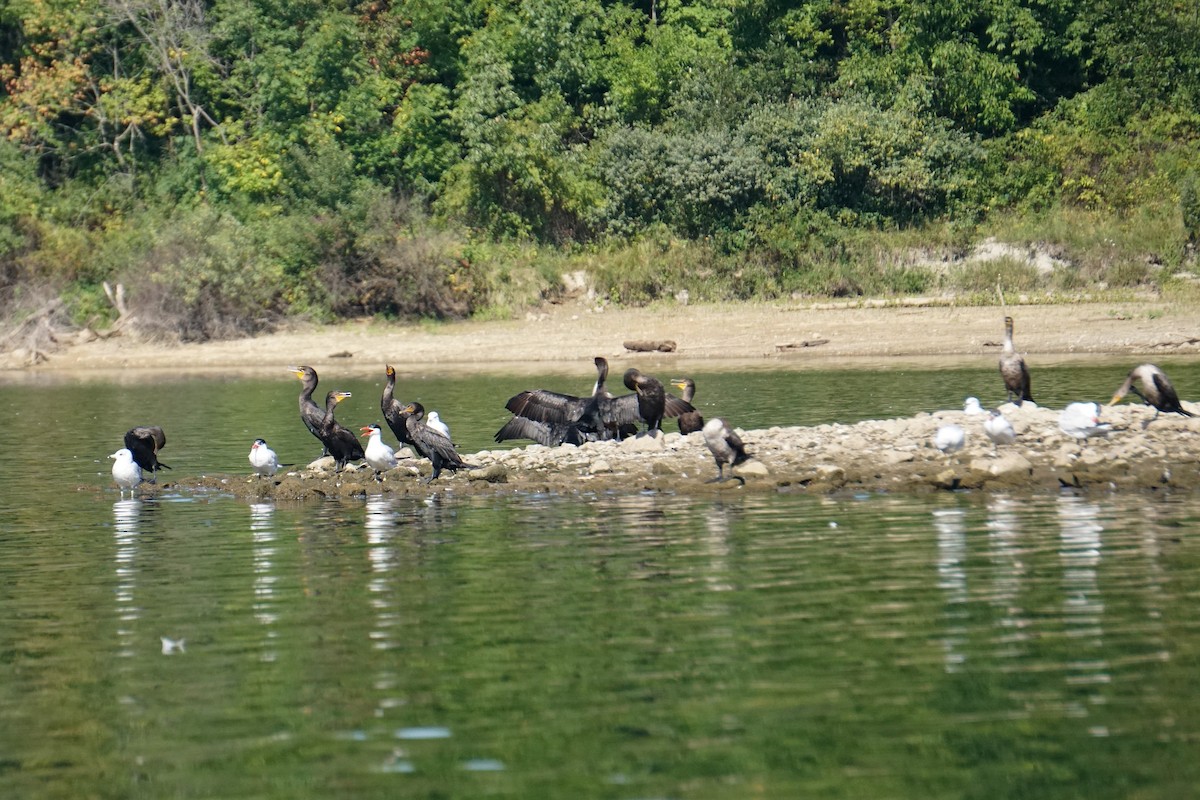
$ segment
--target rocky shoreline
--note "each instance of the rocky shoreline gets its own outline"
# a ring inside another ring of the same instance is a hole
[[[1102,419],[1114,426],[1109,435],[1078,442],[1058,430],[1059,410],[1007,404],[1001,409],[1017,431],[1017,442],[995,449],[982,430],[986,415],[969,415],[961,411],[942,411],[898,419],[739,431],[754,459],[735,470],[746,482],[708,483],[717,470],[700,434],[667,433],[658,437],[550,448],[538,445],[463,455],[476,469],[445,473],[430,485],[419,480],[431,472],[428,461],[406,457],[378,483],[368,467],[332,474],[330,459],[269,478],[240,475],[215,475],[184,478],[139,489],[150,492],[179,491],[228,494],[251,500],[392,495],[404,497],[550,494],[555,495],[654,492],[702,496],[739,492],[805,492],[819,494],[860,491],[917,493],[948,490],[1055,491],[1067,487],[1125,491],[1189,490],[1200,488],[1200,418],[1161,413],[1151,424],[1154,409],[1126,404],[1103,409]],[[939,425],[958,424],[968,432],[964,449],[948,457],[931,444]]]

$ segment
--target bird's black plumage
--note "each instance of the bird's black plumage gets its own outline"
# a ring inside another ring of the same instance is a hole
[[[310,366],[298,366],[288,368],[302,383],[302,388],[298,400],[300,417],[303,423],[312,435],[320,440],[321,436],[320,431],[326,412],[313,400],[313,394],[318,384],[319,380],[316,370]],[[328,446],[324,446],[322,451],[321,456],[329,454]]]
[[[704,417],[691,405],[695,395],[695,382],[690,378],[675,378],[670,383],[681,391],[681,398],[675,398],[669,394],[667,398],[667,404],[676,399],[691,406],[690,410],[684,411],[678,415],[679,432],[685,435],[703,430],[704,424]]]
[[[341,471],[348,461],[366,458],[363,448],[357,437],[348,429],[338,423],[335,417],[335,409],[338,404],[351,396],[351,392],[339,391],[330,391],[326,397],[326,409],[317,435],[325,446],[327,451],[335,460],[335,471]]]
[[[495,438],[498,443],[508,439],[529,438],[549,446],[556,446],[564,443],[579,444],[590,441],[620,438],[638,419],[635,395],[613,397],[606,387],[609,365],[603,357],[595,357],[594,362],[598,375],[591,396],[579,397],[542,389],[526,390],[510,398],[505,407],[515,416],[497,432]]]
[[[143,471],[150,473],[150,482],[154,482],[154,473],[159,469],[172,469],[168,466],[159,461],[157,456],[158,452],[165,447],[166,441],[165,434],[160,426],[138,426],[127,431],[124,437],[124,445],[133,455],[133,460]]]
[[[430,460],[434,471],[424,482],[431,482],[439,477],[443,469],[454,471],[465,468],[473,469],[478,467],[464,462],[450,439],[427,425],[424,420],[424,408],[421,403],[413,402],[404,407],[402,413],[406,427],[407,441],[419,455]]]

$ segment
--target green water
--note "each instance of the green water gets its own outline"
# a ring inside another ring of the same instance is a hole
[[[382,499],[275,505],[167,492],[152,499],[118,500],[103,459],[132,423],[161,422],[175,471],[241,470],[254,435],[308,456],[315,443],[295,418],[295,383],[266,380],[212,385],[198,380],[142,385],[21,385],[0,388],[0,408],[8,417],[0,499],[0,797],[389,798],[1130,798],[1187,798],[1199,781],[1200,696],[1194,690],[1200,653],[1200,495],[1135,495],[727,496],[717,501],[647,494],[457,499],[446,487],[426,500]],[[907,414],[947,393],[952,407],[987,373],[899,373],[862,382],[859,407],[898,402]],[[817,413],[828,376],[764,374],[747,427]],[[461,441],[485,443],[504,413],[460,401],[438,403]],[[529,378],[417,383],[421,395],[439,399],[503,395]],[[1112,370],[1080,370],[1061,379],[1100,398]],[[713,405],[736,405],[721,386],[748,389],[732,377],[705,376]],[[1176,368],[1181,393],[1191,399],[1195,373]],[[368,410],[378,387],[351,386]]]

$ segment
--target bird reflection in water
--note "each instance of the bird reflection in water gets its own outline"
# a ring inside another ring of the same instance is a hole
[[[965,564],[967,549],[965,510],[961,508],[943,508],[933,511],[933,522],[937,537],[938,555],[937,565],[938,577],[938,586],[944,593],[945,610],[942,615],[945,622],[945,633],[942,639],[944,668],[946,672],[958,672],[967,658],[963,650],[967,635],[967,614],[968,588]]]
[[[253,546],[252,555],[253,575],[253,612],[255,620],[265,628],[263,648],[259,661],[272,662],[277,658],[275,644],[278,634],[275,625],[278,619],[276,589],[277,577],[275,573],[274,559],[276,554],[275,504],[266,502],[250,504],[250,529]]]
[[[136,602],[138,539],[143,501],[132,498],[117,501],[113,505],[115,551],[114,556],[114,567],[116,583],[115,600],[115,614],[117,621],[117,656],[122,657],[131,657],[135,654],[134,641],[136,624],[141,614]]]
[[[1104,618],[1105,606],[1097,574],[1103,558],[1103,527],[1099,522],[1100,506],[1078,495],[1065,493],[1058,497],[1057,511],[1060,534],[1059,558],[1062,568],[1062,586],[1063,594],[1062,619],[1065,635],[1070,644],[1072,654],[1066,674],[1067,696],[1076,698],[1083,687],[1092,687],[1087,703],[1076,700],[1068,700],[1066,712],[1069,716],[1088,717],[1090,706],[1104,703],[1100,689],[1110,683],[1109,665],[1104,656]],[[1088,731],[1094,735],[1106,735],[1107,731],[1100,727]]]

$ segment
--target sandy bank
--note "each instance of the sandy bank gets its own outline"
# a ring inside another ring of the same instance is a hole
[[[0,353],[0,368],[9,380],[119,376],[136,380],[143,370],[157,373],[252,372],[300,362],[346,374],[373,374],[385,363],[394,363],[402,373],[432,369],[442,372],[576,372],[596,355],[634,359],[651,368],[661,363],[694,368],[800,368],[859,363],[865,365],[938,356],[959,362],[994,356],[1002,338],[1004,313],[1015,316],[1017,347],[1042,365],[1094,356],[1200,355],[1200,306],[1144,301],[993,307],[904,304],[865,308],[850,304],[736,304],[604,310],[573,303],[549,307],[519,320],[474,321],[440,324],[398,324],[367,322],[286,331],[248,339],[172,346],[119,337],[63,346],[40,365],[25,367],[22,353]],[[678,345],[673,353],[629,353],[622,344],[629,340],[672,340]]]

